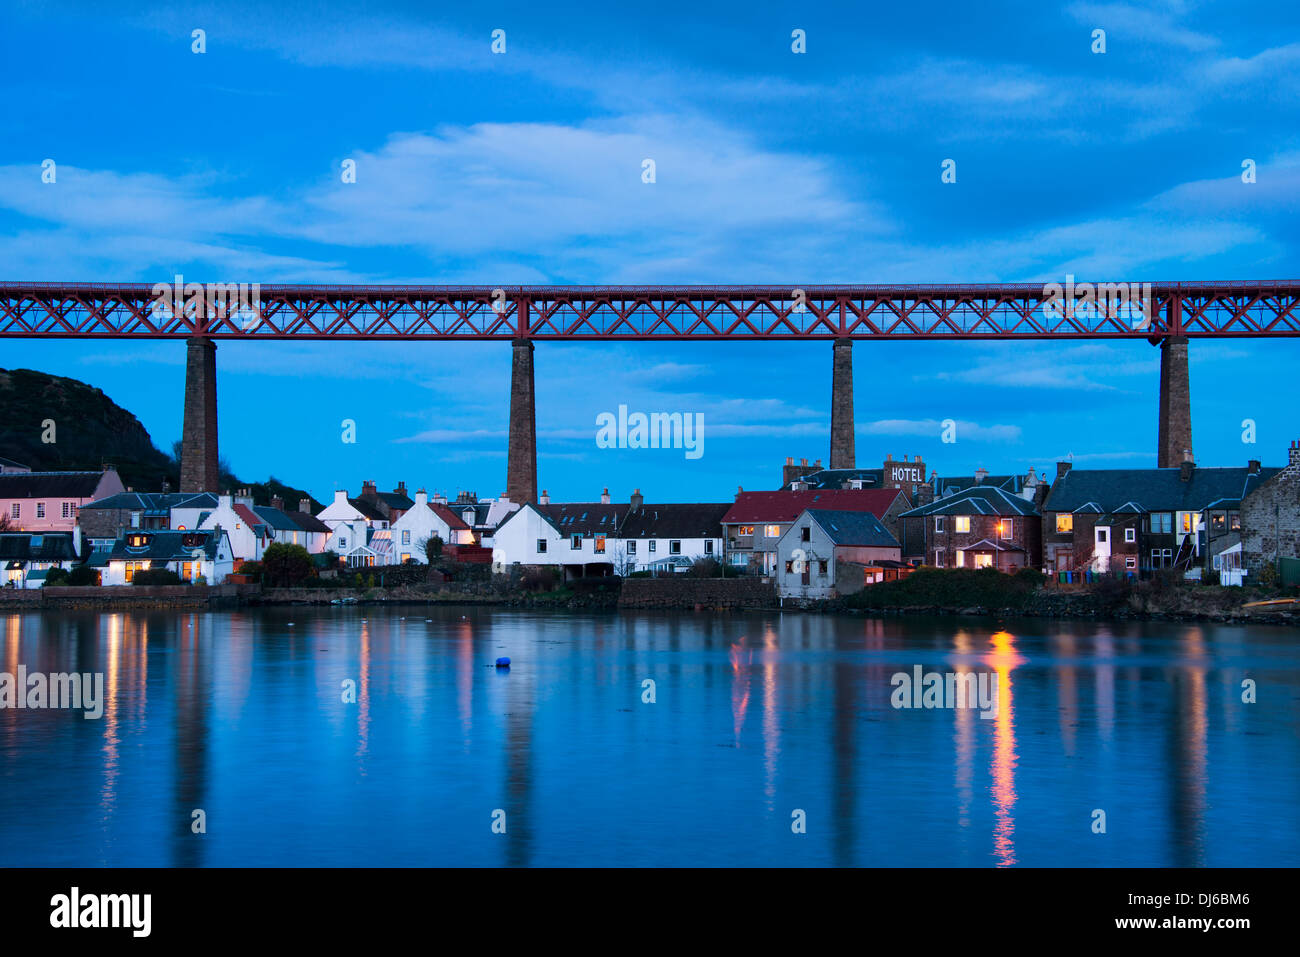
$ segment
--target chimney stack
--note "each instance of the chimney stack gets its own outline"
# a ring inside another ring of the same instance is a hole
[[[361,499],[373,499],[377,498],[377,488],[375,480],[364,480],[360,497]]]
[[[272,507],[277,509],[283,511],[284,507],[284,501],[282,497],[278,495],[272,495],[270,501]]]
[[[634,491],[630,499],[631,510],[635,511],[640,509],[643,504],[643,497],[640,492],[639,488],[633,490]],[[792,459],[787,459],[788,463],[792,461]]]
[[[1248,460],[1248,474],[1252,475],[1257,474],[1261,471],[1261,460]]]
[[[1184,482],[1189,482],[1194,474],[1195,464],[1190,455],[1190,453],[1186,453],[1186,456],[1180,467],[1180,479]]]
[[[986,468],[980,467],[975,471],[975,481],[977,485],[982,485],[989,474]]]
[[[1300,441],[1293,441],[1290,446],[1289,451],[1288,467],[1300,467]]]
[[[1072,463],[1067,461],[1057,462],[1057,472],[1056,477],[1057,481],[1061,480],[1070,470],[1072,466]]]
[[[544,488],[539,499],[539,504],[544,505],[549,505],[550,503],[549,492]],[[502,498],[505,499],[504,495]]]
[[[300,512],[310,514],[311,512],[311,503],[310,499],[304,498],[300,499],[298,507]]]
[[[404,481],[399,481],[395,490],[393,491],[397,494],[404,496],[408,495],[407,494],[407,489],[406,485]]]
[[[602,504],[610,504],[610,495],[607,487],[602,490],[602,492],[600,500]]]

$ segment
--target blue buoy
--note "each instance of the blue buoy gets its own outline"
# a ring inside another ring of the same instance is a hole
[[[498,657],[495,663],[497,668],[510,668],[510,657]]]

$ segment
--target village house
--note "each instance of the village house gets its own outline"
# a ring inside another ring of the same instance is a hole
[[[275,541],[274,532],[270,524],[253,510],[251,495],[244,493],[237,497],[229,494],[218,495],[218,505],[203,517],[197,528],[201,530],[225,529],[234,558],[239,562],[260,560],[266,548]]]
[[[0,582],[4,587],[33,589],[43,586],[49,570],[56,567],[69,571],[79,558],[73,532],[32,533],[28,532],[0,533]]]
[[[101,566],[101,585],[129,585],[138,571],[165,568],[177,573],[184,582],[195,582],[200,579],[209,584],[221,584],[234,570],[234,555],[225,529],[218,528],[209,530],[131,530],[124,533],[109,553],[99,556],[91,564]]]
[[[900,543],[871,512],[804,509],[777,542],[777,592],[782,598],[821,599],[850,594],[869,584],[896,577],[905,572]]]
[[[310,499],[301,499],[297,511],[285,510],[283,498],[272,495],[271,506],[251,506],[251,510],[265,525],[269,531],[273,543],[301,546],[313,554],[321,552],[330,533],[330,528],[314,517],[310,511]]]
[[[997,486],[980,484],[952,493],[902,514],[904,558],[939,568],[970,568],[991,567],[1007,572],[1040,565],[1041,551],[1041,519],[1035,506],[1024,498]]]
[[[492,554],[493,571],[503,571],[514,565],[559,566],[567,579],[613,573],[616,555],[613,546],[620,523],[629,506],[611,504],[606,493],[598,503],[526,503],[513,513],[496,529]]]
[[[1288,464],[1262,480],[1243,496],[1240,508],[1241,537],[1239,566],[1252,575],[1258,575],[1265,564],[1285,559],[1300,559],[1300,442],[1292,441],[1288,451]]]
[[[345,523],[363,522],[369,527],[379,529],[388,529],[389,519],[374,501],[368,501],[361,499],[349,499],[346,490],[335,490],[332,502],[315,516],[333,531],[337,531],[338,526]]]
[[[639,571],[664,572],[685,572],[697,559],[712,558],[722,561],[722,517],[731,507],[730,503],[687,503],[645,504],[638,488],[633,494],[614,541],[614,562],[616,573],[624,575]]]
[[[782,473],[782,490],[790,491],[848,489],[896,488],[907,492],[908,502],[913,505],[924,504],[932,496],[925,464],[919,455],[912,457],[905,454],[901,460],[895,460],[890,453],[880,468],[822,469],[820,458],[810,465],[806,458],[795,464],[793,457],[787,457]]]
[[[103,498],[126,490],[116,470],[110,466],[101,471],[39,472],[11,470],[0,472],[0,515],[6,516],[10,530],[36,532],[72,532],[76,529],[79,511],[82,507]]]
[[[362,491],[358,499],[378,511],[388,523],[390,527],[414,504],[407,494],[405,481],[399,482],[397,488],[392,492],[379,492],[373,480],[363,481]]]
[[[1049,573],[1073,570],[1132,572],[1140,576],[1164,568],[1178,568],[1197,576],[1228,561],[1230,570],[1239,566],[1242,527],[1241,500],[1280,470],[1252,461],[1243,467],[1198,467],[1190,458],[1177,468],[1115,469],[1098,470],[1073,469],[1070,462],[1058,463],[1058,475],[1042,507],[1044,566]]]
[[[436,535],[445,545],[474,546],[474,533],[469,523],[443,503],[429,503],[425,489],[419,489],[416,494],[412,507],[404,512],[392,525],[391,532],[398,563],[412,561],[424,564],[428,563],[425,547],[425,542]]]
[[[898,488],[798,489],[770,492],[739,492],[733,505],[723,517],[725,560],[728,565],[751,568],[762,575],[773,575],[777,569],[777,543],[804,509],[871,512],[897,539],[900,516],[911,506],[905,490]]]

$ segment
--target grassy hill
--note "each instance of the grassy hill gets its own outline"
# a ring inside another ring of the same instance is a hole
[[[115,466],[125,485],[138,491],[161,491],[165,481],[172,491],[179,489],[179,464],[175,457],[159,450],[138,418],[112,401],[102,390],[81,381],[26,369],[0,370],[0,457],[11,459],[38,471],[98,470],[106,463]],[[239,480],[223,462],[221,472],[222,490],[249,487],[257,504],[269,504],[271,494],[281,494],[289,508],[296,508],[300,498],[312,498],[314,512],[323,507],[305,491],[287,486],[273,477],[259,484]],[[42,441],[52,420],[55,442]]]

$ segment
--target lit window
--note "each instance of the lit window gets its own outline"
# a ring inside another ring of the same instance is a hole
[[[1073,529],[1073,515],[1069,513],[1058,513],[1056,517],[1056,529],[1057,533],[1070,533]]]
[[[751,536],[754,534],[754,526],[750,525],[743,525],[738,527],[738,535]]]
[[[772,524],[765,527],[765,536],[775,538],[781,536],[781,529],[780,525]]]
[[[785,570],[787,574],[793,574],[793,561],[788,559],[785,563]]]
[[[403,564],[411,560],[411,553],[402,553],[401,560]]]
[[[595,545],[594,550],[596,554],[605,554],[606,536],[602,534],[595,536]]]
[[[1005,540],[1013,539],[1014,535],[1014,521],[1011,519],[1004,519],[999,522],[999,529],[1001,538]]]
[[[970,529],[970,516],[954,516],[954,530],[958,533],[969,533]]]
[[[405,545],[410,544],[411,540],[411,534],[410,530],[402,530],[402,536],[401,543]]]

